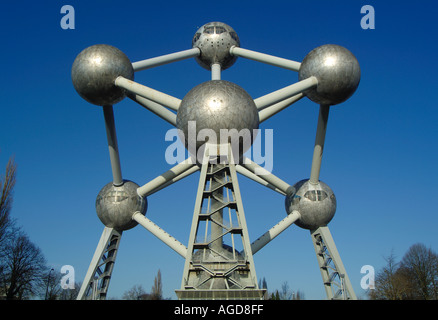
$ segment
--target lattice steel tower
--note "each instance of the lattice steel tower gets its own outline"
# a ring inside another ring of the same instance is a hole
[[[113,179],[99,193],[96,200],[97,215],[105,226],[77,299],[105,299],[123,232],[140,224],[183,257],[185,261],[181,286],[176,292],[179,299],[262,299],[265,290],[258,288],[253,256],[279,234],[293,224],[310,231],[328,299],[357,299],[328,227],[336,211],[336,198],[333,192],[319,177],[330,106],[344,102],[354,93],[360,83],[360,67],[352,52],[338,45],[323,45],[311,51],[301,63],[241,48],[239,36],[229,25],[219,22],[212,22],[204,25],[196,32],[190,49],[132,63],[124,53],[111,45],[94,45],[83,50],[76,58],[72,67],[72,82],[79,95],[89,102],[103,108]],[[177,128],[181,139],[190,154],[189,158],[142,186],[122,177],[112,105],[123,100],[126,96],[157,115]],[[290,185],[243,155],[251,147],[261,123],[306,96],[320,106],[310,178]],[[191,228],[187,246],[178,241],[146,217],[147,197],[196,171],[201,171]],[[237,177],[237,172],[285,196],[286,217],[251,244]],[[194,57],[200,65],[211,72],[211,79],[196,86],[181,100],[133,81],[135,72],[182,60]],[[231,67],[238,57],[249,59],[298,72],[298,82],[258,98],[254,99],[242,88],[231,82],[221,79],[221,71]]]

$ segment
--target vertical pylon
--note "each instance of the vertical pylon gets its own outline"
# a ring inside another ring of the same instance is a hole
[[[179,299],[262,299],[265,290],[258,289],[257,280],[244,212],[230,145],[225,154],[210,156],[208,146],[205,151],[202,166],[189,241],[181,288],[175,291]]]
[[[348,299],[356,300],[357,298],[353,289],[345,268],[336,247],[328,227],[324,226],[310,232],[314,246],[326,293],[328,299],[333,300],[350,300]]]
[[[77,300],[105,300],[116,257],[122,234],[123,233],[112,228],[105,227],[93,257],[77,298]]]

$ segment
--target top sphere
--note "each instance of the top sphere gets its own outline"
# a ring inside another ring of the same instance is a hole
[[[305,91],[305,95],[311,100],[319,104],[335,105],[345,101],[355,92],[359,84],[361,74],[359,64],[355,56],[348,50],[342,46],[329,44],[318,47],[313,50],[304,58],[299,71],[299,81],[315,76],[318,80],[318,86]]]
[[[196,57],[196,61],[204,68],[211,71],[211,65],[217,63],[221,65],[221,69],[224,70],[232,66],[236,60],[237,57],[230,54],[230,48],[233,46],[240,47],[240,41],[234,29],[222,22],[210,22],[198,29],[192,40],[192,47],[195,48],[195,47],[199,48],[201,52],[200,56]]]
[[[83,50],[76,58],[73,64],[71,75],[74,87],[81,97],[93,104],[102,106],[115,104],[120,101],[125,97],[126,93],[124,89],[116,87],[114,83],[117,76],[122,76],[130,80],[134,80],[134,71],[131,63],[127,56],[120,50],[112,46],[103,44],[91,46]]]

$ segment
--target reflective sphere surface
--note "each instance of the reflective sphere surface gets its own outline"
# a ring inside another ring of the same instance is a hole
[[[305,95],[311,100],[319,104],[335,105],[345,101],[355,92],[359,84],[361,74],[359,64],[355,56],[348,50],[342,46],[334,45],[323,45],[311,51],[303,60],[299,72],[299,81],[314,76],[318,79],[318,86],[305,91]]]
[[[107,227],[114,228],[120,231],[122,231],[130,229],[137,225],[136,221],[132,219],[132,215],[137,211],[141,212],[144,215],[147,209],[147,200],[138,196],[137,191],[138,185],[131,181],[124,180],[124,184],[120,186],[114,186],[112,182],[105,185],[99,193],[96,199],[96,208],[97,214],[102,223]]]
[[[124,89],[116,87],[114,81],[119,75],[131,80],[135,79],[132,65],[127,56],[121,50],[109,45],[99,44],[84,49],[76,58],[73,64],[71,74],[72,80],[74,87],[81,97],[93,104],[102,106],[105,105],[112,105],[122,100],[126,94]]]
[[[224,23],[218,22],[210,22],[199,28],[192,40],[192,47],[195,48],[195,47],[199,48],[201,52],[200,56],[196,57],[196,61],[204,68],[211,71],[211,65],[218,62],[221,66],[221,69],[224,70],[232,66],[238,57],[232,56],[229,51],[232,46],[240,47],[240,41],[234,29]]]
[[[186,147],[192,155],[196,156],[199,148],[207,142],[214,144],[224,144],[231,143],[233,148],[237,147],[237,140],[239,143],[239,156],[249,149],[253,141],[254,135],[254,129],[258,129],[259,123],[258,111],[252,98],[244,89],[234,83],[222,80],[212,80],[200,84],[192,89],[183,99],[177,113],[177,127],[184,136],[181,137]],[[210,142],[210,138],[216,139]]]
[[[301,180],[293,186],[296,191],[286,197],[285,204],[287,213],[290,214],[293,210],[297,210],[301,215],[300,219],[295,222],[298,226],[305,229],[314,230],[322,226],[326,226],[332,219],[336,211],[336,198],[332,190],[324,183],[320,181],[318,184],[312,184],[307,180]]]

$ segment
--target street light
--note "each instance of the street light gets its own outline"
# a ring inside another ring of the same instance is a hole
[[[48,292],[50,281],[50,276],[52,271],[55,271],[53,270],[55,269],[51,268],[48,275],[47,287],[46,288],[45,299],[46,301],[48,296]]]

